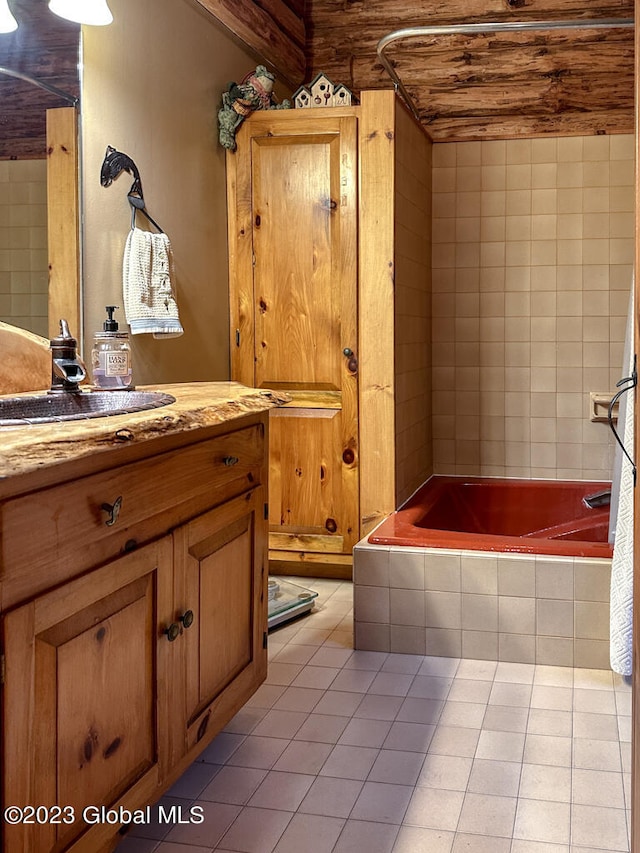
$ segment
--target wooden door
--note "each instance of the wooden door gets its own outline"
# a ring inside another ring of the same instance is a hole
[[[236,156],[237,203],[235,224],[238,243],[231,265],[238,301],[231,315],[238,320],[233,376],[257,387],[287,390],[293,402],[270,413],[269,538],[271,557],[288,551],[318,552],[327,556],[349,554],[359,535],[357,394],[357,138],[357,119],[351,116],[318,118],[289,114],[261,119],[254,125],[249,122]],[[246,235],[251,235],[251,249],[247,251]],[[240,282],[250,280],[250,291]]]
[[[176,570],[176,619],[183,619],[184,630],[176,645],[181,647],[185,673],[183,722],[187,735],[187,749],[191,748],[206,736],[210,737],[226,723],[266,677],[267,583],[268,576],[265,538],[259,518],[265,516],[263,489],[258,488],[195,519],[174,531],[174,555]],[[186,612],[192,615],[184,620]]]
[[[165,538],[9,612],[3,617],[3,640],[6,668],[3,696],[4,728],[4,805],[68,807],[57,819],[16,826],[4,823],[3,850],[9,853],[31,850],[40,853],[62,850],[88,828],[82,818],[84,808],[101,804],[136,808],[151,798],[167,769],[166,742],[167,695],[160,695],[156,717],[156,685],[165,685],[170,652],[158,620],[170,615],[171,585],[171,540]],[[82,850],[98,850],[117,829],[102,822],[90,827],[82,841]]]

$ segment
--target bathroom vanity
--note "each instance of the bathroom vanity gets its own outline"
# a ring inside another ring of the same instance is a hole
[[[265,453],[267,445],[268,410],[282,402],[276,395],[227,382],[163,387],[177,402],[161,409],[88,421],[0,429],[0,581],[3,809],[14,805],[23,810],[20,824],[3,823],[2,849],[7,853],[93,852],[111,850],[121,838],[121,822],[95,821],[95,807],[133,811],[155,801],[169,787],[253,693],[266,676],[267,584],[266,520],[267,516]]]

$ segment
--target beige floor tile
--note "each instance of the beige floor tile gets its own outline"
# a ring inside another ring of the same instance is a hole
[[[379,753],[379,749],[341,745],[337,745],[333,749],[320,771],[320,775],[354,779],[365,781]]]
[[[611,690],[580,689],[576,687],[574,690],[574,701],[573,706],[575,711],[600,714],[616,714],[615,693]]]
[[[315,779],[314,775],[279,771],[270,771],[261,783],[247,804],[252,807],[290,811],[296,811]]]
[[[371,719],[352,719],[348,723],[339,739],[338,743],[348,745],[380,748],[382,745],[391,727],[391,722],[380,720],[372,720]]]
[[[358,669],[375,671],[379,671],[387,658],[388,654],[384,652],[380,652],[361,650],[353,650],[351,655],[345,664],[343,668],[348,669]]]
[[[350,819],[373,821],[377,821],[399,825],[402,821],[413,792],[413,786],[408,786],[367,781],[363,787],[350,815]]]
[[[621,768],[621,751],[619,746],[616,742],[573,738],[573,764],[575,768],[601,770],[619,772]]]
[[[493,684],[488,704],[493,705],[519,707],[529,708],[531,697],[532,689],[531,685],[527,684],[504,682],[496,682]]]
[[[507,682],[527,684],[532,684],[534,680],[535,670],[535,665],[531,664],[527,664],[506,662],[499,662],[496,669],[495,678],[495,682]]]
[[[399,785],[415,785],[419,775],[424,759],[424,755],[420,753],[395,750],[381,749],[368,776],[368,781],[384,782]]]
[[[414,792],[404,818],[404,824],[424,827],[449,831],[456,831],[465,794],[459,791],[452,791],[417,787]]]
[[[462,678],[458,675],[451,685],[447,698],[448,701],[478,703],[487,704],[491,690],[492,683],[485,680]]]
[[[621,809],[625,809],[625,800],[622,774],[602,771],[575,768],[573,772],[572,785],[572,801],[577,804],[599,806],[603,807]]]
[[[398,721],[393,723],[383,744],[384,749],[411,751],[427,753],[436,726],[423,724]]]
[[[517,797],[520,783],[521,765],[516,762],[487,760],[478,758],[474,760],[468,784],[468,792],[506,797]]]
[[[440,853],[451,853],[455,833],[412,826],[401,826],[393,849],[393,853]]]
[[[289,739],[270,737],[264,737],[250,735],[244,741],[233,753],[226,763],[231,765],[267,769],[271,768],[289,745]]]
[[[238,816],[221,840],[219,846],[223,849],[241,851],[245,853],[271,853],[292,817],[290,812],[245,807]]]
[[[293,738],[307,718],[308,714],[305,712],[278,710],[272,709],[265,716],[256,727],[253,732],[252,736],[275,738]]]
[[[333,748],[332,744],[310,742],[306,741],[292,741],[282,753],[274,765],[272,769],[290,772],[299,772],[317,775],[330,754]]]
[[[343,819],[304,814],[295,814],[274,849],[274,853],[299,853],[303,851],[307,853],[331,853],[345,823]]]
[[[167,842],[179,843],[187,845],[199,845],[210,848],[216,846],[229,828],[242,811],[241,807],[235,805],[212,803],[198,803],[202,808],[203,822],[199,824],[193,823],[175,826],[164,839]]]
[[[412,683],[407,695],[411,697],[427,698],[445,701],[449,693],[451,687],[454,682],[452,678],[437,676],[430,676],[416,675]]]
[[[315,706],[320,700],[324,694],[324,690],[292,686],[287,688],[273,706],[273,710],[281,710],[299,712],[311,712]]]
[[[450,755],[464,757],[473,757],[476,751],[480,734],[480,730],[441,726],[438,726],[431,741],[429,748],[429,753],[444,755]]]
[[[516,797],[493,796],[469,792],[465,797],[458,825],[458,831],[471,834],[489,835],[511,838],[513,830],[517,801]]]
[[[523,733],[505,732],[481,731],[476,752],[476,758],[504,761],[522,762],[525,737]]]
[[[198,799],[203,800],[230,804],[245,805],[263,780],[267,774],[268,770],[231,766],[224,766],[210,784],[204,790]]]
[[[473,762],[473,759],[458,756],[429,754],[425,759],[417,782],[418,786],[449,790],[466,791]]]
[[[527,726],[527,732],[532,734],[547,735],[563,737],[572,737],[573,729],[573,716],[571,711],[563,711],[534,708],[530,708]]]
[[[295,740],[303,740],[312,742],[337,743],[345,729],[349,724],[349,718],[345,717],[314,713],[311,713],[297,732],[295,736]]]
[[[566,667],[543,665],[536,665],[534,676],[534,684],[550,686],[573,687],[574,677],[574,671],[571,667]]]
[[[572,810],[571,827],[573,845],[587,845],[611,851],[627,851],[627,827],[625,811],[621,809],[613,809],[582,805],[575,805]]]
[[[531,699],[531,707],[553,710],[569,711],[573,709],[573,691],[567,687],[559,687],[534,684]]]
[[[572,739],[567,737],[556,737],[549,735],[526,734],[524,757],[524,762],[530,764],[552,765],[570,767],[572,762]]]
[[[317,777],[313,783],[298,810],[299,812],[325,816],[344,818],[348,817],[363,787],[363,782],[354,780],[325,777]]]
[[[573,715],[573,733],[575,738],[587,738],[601,740],[619,741],[618,719],[615,714],[586,713],[576,711]]]
[[[364,718],[369,719],[394,721],[404,701],[403,697],[394,697],[366,694],[362,699],[354,714],[354,718]]]
[[[511,853],[570,853],[570,845],[560,845],[542,842],[518,839],[512,841]],[[573,853],[573,848],[571,848],[571,853]]]
[[[423,655],[410,655],[408,654],[390,653],[382,666],[381,671],[386,672],[416,675],[420,669],[423,659]]]
[[[570,767],[533,764],[524,763],[522,767],[519,795],[522,799],[535,800],[541,800],[571,803],[571,794],[572,772]]]
[[[499,705],[488,705],[482,725],[482,729],[496,731],[509,731],[522,733],[526,731],[529,714],[529,709],[522,707],[510,707]]]
[[[511,839],[497,837],[493,836],[477,835],[465,833],[456,833],[454,842],[451,853],[510,853]],[[430,851],[430,848],[423,848]]]
[[[439,719],[440,724],[448,726],[455,726],[475,728],[481,728],[486,710],[486,705],[479,703],[450,701],[446,700]]]
[[[314,713],[325,714],[348,717],[352,716],[362,700],[362,694],[358,692],[354,692],[335,690],[327,690],[314,708]]]
[[[497,662],[493,661],[466,659],[460,661],[455,673],[457,678],[464,679],[484,680],[490,682],[494,680],[497,667]]]
[[[391,853],[400,827],[394,825],[375,822],[352,820],[348,819],[334,848],[333,853],[377,853]]]
[[[444,705],[442,701],[431,699],[425,699],[413,697],[407,697],[403,702],[397,716],[397,720],[407,722],[414,722],[426,724],[434,724],[439,721]]]
[[[406,696],[413,680],[413,675],[403,673],[382,671],[376,674],[367,692],[374,694],[392,696]]]
[[[547,842],[561,844],[568,844],[570,840],[570,815],[571,809],[569,804],[546,801],[525,800],[521,799],[518,803],[513,838],[518,839]]]

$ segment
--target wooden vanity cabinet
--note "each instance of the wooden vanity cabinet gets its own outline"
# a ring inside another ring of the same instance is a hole
[[[46,489],[27,493],[1,503],[3,572],[0,588],[8,601],[18,588],[25,597],[2,611],[2,651],[4,664],[2,749],[3,805],[61,807],[55,824],[35,811],[32,823],[13,826],[4,821],[2,848],[6,853],[94,853],[111,850],[121,838],[118,824],[82,822],[85,807],[134,810],[156,801],[266,678],[267,584],[266,513],[263,464],[267,415],[252,415],[217,430],[214,436],[185,446]],[[83,521],[74,528],[75,551],[65,570],[53,541],[45,541],[54,584],[35,572],[32,596],[15,579],[13,558],[21,548],[8,521],[30,517],[41,522],[24,546],[28,553],[32,539],[53,537],[70,505]],[[116,520],[92,508],[101,491],[105,501],[121,498]],[[85,571],[77,569],[95,549],[112,557]],[[178,481],[174,476],[181,459],[189,463]],[[148,499],[140,505],[139,490],[147,491]],[[140,483],[141,473],[152,476],[151,482]]]

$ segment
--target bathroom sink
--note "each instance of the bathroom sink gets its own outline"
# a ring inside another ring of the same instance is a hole
[[[77,393],[42,394],[30,396],[0,398],[0,426],[46,423],[104,417],[131,413],[158,408],[175,402],[174,396],[157,391],[116,390],[112,391],[92,391]]]

